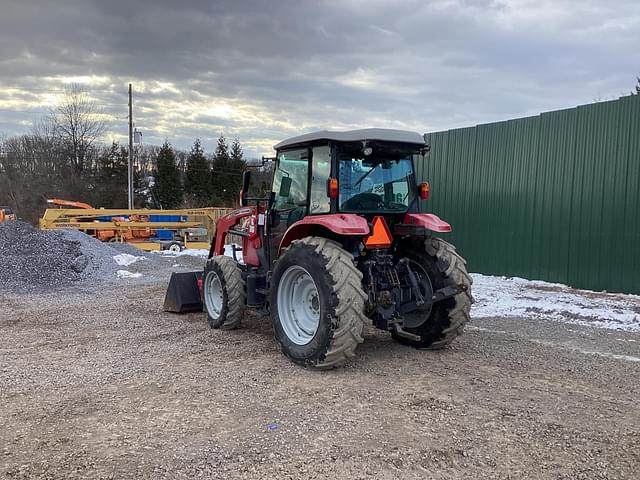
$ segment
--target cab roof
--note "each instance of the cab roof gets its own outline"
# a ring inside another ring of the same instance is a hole
[[[368,141],[381,141],[411,144],[421,146],[425,146],[425,140],[422,134],[414,132],[401,130],[389,129],[370,128],[364,129],[338,132],[326,130],[318,131],[290,138],[278,143],[274,147],[275,150],[279,150],[294,146],[301,145],[324,140],[344,142]]]

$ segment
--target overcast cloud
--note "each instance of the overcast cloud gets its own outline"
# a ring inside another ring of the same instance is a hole
[[[188,148],[198,136],[210,152],[219,134],[239,138],[250,155],[268,154],[278,140],[317,129],[344,129],[366,127],[403,128],[426,132],[513,118],[629,94],[640,71],[640,3],[636,0],[486,0],[386,1],[372,0],[280,1],[240,0],[222,1],[118,0],[52,1],[3,0],[0,13],[0,134],[27,133],[32,121],[44,113],[66,83],[82,83],[109,117],[109,139],[126,141],[126,91],[128,82],[134,83],[136,124],[144,133],[145,143],[160,144],[166,137],[177,147]]]

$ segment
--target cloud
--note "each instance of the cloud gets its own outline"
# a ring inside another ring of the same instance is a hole
[[[167,137],[177,146],[186,148],[199,136],[211,151],[219,134],[239,137],[250,155],[269,154],[268,146],[290,135],[323,128],[387,127],[431,131],[527,115],[629,93],[640,68],[640,4],[634,0],[605,1],[533,0],[456,0],[416,1],[345,0],[264,2],[259,0],[173,2],[168,0],[28,2],[5,0],[0,25],[0,133],[13,134],[28,131],[26,123],[55,102],[60,89],[72,80],[83,84],[110,119],[110,133],[120,140],[126,138],[126,83],[134,83],[136,125],[145,132],[145,142],[160,143]]]

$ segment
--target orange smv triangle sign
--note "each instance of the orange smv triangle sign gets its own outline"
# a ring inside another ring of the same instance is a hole
[[[385,221],[382,216],[377,216],[373,218],[372,227],[372,232],[370,236],[366,238],[364,243],[366,248],[370,249],[385,248],[390,247],[393,241],[393,238]]]

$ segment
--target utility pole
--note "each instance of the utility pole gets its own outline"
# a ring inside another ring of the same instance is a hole
[[[134,198],[133,185],[133,127],[132,104],[132,85],[130,82],[128,91],[129,101],[128,105],[129,109],[129,148],[128,171],[128,209],[133,209],[134,205],[133,198]]]

